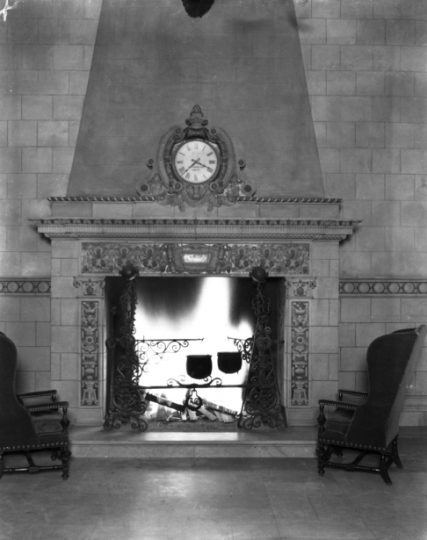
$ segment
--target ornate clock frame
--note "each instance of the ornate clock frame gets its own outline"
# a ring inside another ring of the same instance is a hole
[[[209,129],[208,124],[199,105],[195,105],[186,121],[186,128],[175,126],[169,129],[161,139],[159,143],[156,160],[150,159],[147,165],[152,172],[137,186],[136,191],[143,200],[156,201],[161,204],[177,206],[183,211],[186,205],[193,207],[199,207],[206,204],[209,210],[221,206],[231,206],[237,202],[238,197],[251,197],[255,192],[255,188],[243,172],[245,165],[244,159],[237,162],[233,143],[230,137],[224,129],[216,127]],[[173,160],[177,147],[191,140],[201,140],[213,145],[218,149],[217,153],[219,163],[217,173],[208,181],[198,184],[188,182],[178,176],[174,167]]]

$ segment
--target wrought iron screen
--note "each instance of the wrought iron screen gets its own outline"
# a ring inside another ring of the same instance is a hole
[[[273,336],[269,321],[272,307],[271,300],[264,293],[266,282],[266,272],[261,272],[262,280],[253,279],[253,289],[252,308],[255,320],[254,335],[244,339],[230,337],[230,343],[238,355],[247,366],[247,375],[242,384],[228,384],[226,374],[222,377],[213,377],[209,374],[198,377],[196,383],[192,376],[167,377],[163,383],[152,385],[144,383],[144,373],[148,372],[153,362],[160,361],[168,354],[175,355],[193,343],[204,339],[135,339],[135,315],[137,303],[135,288],[138,272],[135,268],[124,267],[122,271],[121,290],[120,298],[113,297],[109,308],[110,326],[109,337],[107,341],[108,359],[108,386],[107,409],[104,425],[105,430],[119,429],[123,423],[129,422],[133,429],[144,431],[149,427],[145,414],[149,402],[154,402],[184,413],[188,411],[195,413],[204,407],[207,402],[199,393],[214,388],[242,388],[242,404],[240,410],[236,412],[237,427],[246,430],[263,426],[281,429],[286,426],[286,417],[278,382],[277,371],[277,355],[283,343],[279,336]],[[185,390],[185,399],[181,402],[161,397],[155,392],[174,388]]]

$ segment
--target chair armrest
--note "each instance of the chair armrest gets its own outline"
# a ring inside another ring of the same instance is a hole
[[[29,392],[17,394],[18,399],[24,399],[48,397],[54,402],[57,398],[57,390],[46,390],[42,391],[39,391]]]
[[[58,402],[44,403],[36,405],[28,406],[26,408],[29,413],[40,412],[53,411],[57,411],[60,407],[62,410],[62,417],[60,421],[63,429],[63,433],[67,434],[70,422],[67,416],[67,414],[69,403],[65,401],[60,401]]]
[[[327,420],[324,413],[324,406],[330,406],[335,407],[339,409],[344,409],[355,410],[360,406],[357,404],[339,401],[329,400],[322,399],[318,401],[320,411],[317,420],[319,426],[318,430],[321,435],[325,430],[324,426]]]
[[[53,410],[57,410],[60,408],[65,409],[63,408],[67,409],[69,405],[68,402],[64,401],[60,401],[56,402],[46,403],[41,403],[36,405],[32,405],[26,406],[27,411],[30,412],[43,412]]]
[[[325,400],[323,399],[318,402],[320,408],[323,409],[323,406],[334,406],[338,408],[356,410],[359,406],[359,404],[351,403],[347,402],[330,400]]]
[[[355,397],[368,397],[368,393],[364,392],[357,391],[351,390],[339,389],[338,392],[339,400],[341,401],[344,394],[349,395]]]

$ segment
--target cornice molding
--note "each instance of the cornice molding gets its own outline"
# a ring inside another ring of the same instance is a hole
[[[47,218],[30,220],[37,227],[39,232],[50,238],[103,238],[107,239],[120,238],[154,239],[173,240],[213,240],[232,239],[241,241],[266,239],[275,241],[294,239],[333,240],[341,240],[352,234],[354,229],[361,221],[298,219],[290,219],[286,220],[261,218],[257,219],[107,219],[82,218]]]
[[[252,203],[287,204],[285,203],[300,204],[340,204],[344,200],[340,198],[302,197],[248,197],[238,196],[235,201],[243,204]],[[149,196],[125,197],[91,196],[53,196],[48,198],[48,201],[53,202],[104,202],[108,203],[127,202],[154,202],[156,201],[155,197]]]

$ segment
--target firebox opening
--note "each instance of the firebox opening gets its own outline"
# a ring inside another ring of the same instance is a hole
[[[149,431],[237,431],[237,418],[241,411],[244,390],[242,386],[246,383],[249,369],[249,358],[238,354],[255,332],[256,320],[252,304],[255,294],[255,285],[249,277],[224,277],[179,276],[173,277],[139,277],[135,287],[137,298],[135,321],[136,348],[141,368],[139,383],[148,406],[143,418],[149,423]],[[277,362],[278,375],[282,372],[283,348],[284,279],[272,278],[265,283],[264,294],[271,299],[270,323],[272,342],[272,355],[282,360]],[[109,278],[110,305],[117,305],[125,281],[120,278]],[[192,409],[190,398],[196,396],[203,401],[202,407]],[[195,390],[187,387],[194,384],[196,395],[190,396]],[[225,352],[233,355],[219,355]]]

